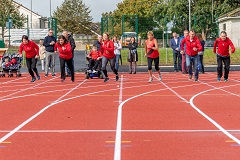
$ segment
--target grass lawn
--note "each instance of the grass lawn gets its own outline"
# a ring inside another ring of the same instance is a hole
[[[173,65],[173,52],[171,48],[165,49],[161,49],[163,48],[159,49],[160,55],[160,65]],[[205,49],[204,55],[204,59],[203,61],[205,65],[216,65],[216,55],[213,53],[212,48],[207,48],[209,49]],[[145,57],[144,56],[144,49],[140,48],[138,50],[138,65],[146,65],[147,63],[147,61]],[[235,53],[231,55],[231,64],[240,64],[240,49],[236,49],[236,51]],[[128,49],[124,48],[121,52],[123,64],[128,64],[127,57],[128,59]]]

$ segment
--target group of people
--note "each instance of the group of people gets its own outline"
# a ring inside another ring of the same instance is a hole
[[[55,75],[55,63],[56,53],[59,53],[59,57],[61,74],[61,80],[62,82],[66,79],[65,66],[66,63],[67,74],[70,78],[71,76],[71,81],[74,82],[74,63],[73,59],[74,55],[74,51],[75,47],[76,47],[75,42],[71,34],[68,33],[68,31],[63,31],[62,35],[58,36],[58,40],[54,37],[53,33],[53,29],[49,29],[48,34],[45,38],[40,40],[38,45],[34,42],[30,40],[29,40],[28,36],[24,35],[22,37],[22,42],[19,48],[19,53],[21,57],[24,50],[26,59],[26,63],[28,70],[28,71],[32,78],[31,81],[32,82],[36,81],[36,79],[40,80],[40,75],[38,71],[36,66],[37,64],[37,60],[40,59],[41,60],[42,70],[45,70],[45,77],[48,77],[49,71],[49,69],[51,69],[53,78]]]
[[[173,37],[170,42],[171,48],[173,49],[174,71],[176,72],[180,71],[184,74],[189,74],[189,79],[192,79],[193,73],[193,69],[191,68],[194,68],[194,80],[198,82],[199,74],[199,73],[203,73],[205,72],[204,68],[203,59],[204,52],[205,42],[203,39],[201,34],[199,33],[195,35],[195,33],[192,29],[189,33],[187,29],[186,31],[185,29],[184,34],[180,39],[177,35],[175,31],[173,34]],[[221,81],[223,71],[222,70],[222,66],[224,62],[224,82],[228,81],[228,77],[230,66],[230,55],[235,52],[235,48],[231,40],[227,37],[227,33],[224,31],[222,31],[219,38],[216,39],[214,43],[213,52],[216,54],[217,58],[217,81]]]
[[[74,55],[74,50],[76,46],[73,37],[66,30],[58,37],[58,41],[53,35],[53,30],[49,29],[48,35],[42,40],[40,40],[39,45],[28,39],[28,36],[24,35],[22,37],[22,43],[19,48],[19,54],[22,55],[22,51],[25,51],[27,68],[32,78],[31,82],[33,82],[37,79],[41,79],[36,66],[39,55],[42,65],[42,71],[45,67],[45,77],[47,77],[49,72],[50,67],[52,70],[52,76],[55,76],[55,56],[57,52],[59,54],[61,77],[61,81],[64,82],[66,77],[65,68],[66,63],[67,76],[71,77],[71,81],[74,82],[74,63],[73,59]],[[203,59],[205,42],[200,34],[195,35],[195,33],[192,29],[189,33],[186,29],[183,36],[179,38],[175,31],[173,34],[173,39],[171,39],[170,43],[173,50],[174,70],[176,72],[180,71],[184,74],[189,74],[189,79],[192,79],[193,75],[193,67],[194,69],[194,80],[198,82],[199,72],[204,73]],[[103,36],[99,35],[97,41],[93,44],[92,51],[88,54],[89,62],[89,68],[95,73],[99,66],[105,82],[109,81],[109,79],[106,67],[109,61],[110,62],[110,66],[115,75],[115,80],[119,81],[118,69],[119,71],[119,60],[121,57],[121,52],[122,46],[116,35],[111,41],[108,33],[104,33]],[[225,68],[224,81],[228,81],[228,77],[230,66],[230,55],[235,52],[235,47],[228,37],[226,32],[222,30],[220,37],[215,40],[213,51],[217,56],[217,80],[220,81],[222,77],[222,63],[224,63]],[[147,59],[149,78],[149,82],[153,82],[152,69],[152,63],[154,62],[155,69],[158,74],[158,80],[162,81],[162,78],[159,66],[159,57],[160,59],[159,47],[152,31],[147,32],[147,39],[145,42],[145,56]],[[129,51],[128,55],[129,67],[129,74],[136,74],[136,63],[138,59],[137,49],[138,45],[135,40],[135,37],[131,37],[128,47]]]

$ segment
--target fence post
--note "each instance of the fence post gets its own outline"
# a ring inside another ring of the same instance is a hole
[[[143,54],[142,56],[143,49],[141,49],[141,64],[142,66],[142,62]]]

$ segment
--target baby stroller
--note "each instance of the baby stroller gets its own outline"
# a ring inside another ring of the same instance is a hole
[[[13,73],[16,73],[16,77],[21,77],[21,75],[20,71],[22,58],[19,56],[20,55],[15,53],[11,55],[9,54],[5,54],[2,58],[2,70],[0,71],[0,75],[1,77],[5,77],[5,73],[8,73],[8,77],[13,77]]]
[[[99,66],[98,64],[97,70],[93,70],[91,69],[90,71],[89,66],[92,64],[89,64],[90,60],[90,58],[86,57],[86,60],[89,62],[87,63],[88,69],[86,69],[85,74],[85,78],[87,79],[91,78],[91,79],[95,77],[97,77],[103,79],[103,77],[102,73],[100,69],[101,63],[101,59],[99,64]]]

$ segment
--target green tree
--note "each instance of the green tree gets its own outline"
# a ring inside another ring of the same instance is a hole
[[[67,30],[75,34],[81,33],[86,34],[92,34],[90,30],[90,27],[92,23],[92,18],[90,15],[91,10],[84,4],[82,0],[64,0],[60,7],[57,7],[56,11],[54,11],[53,16],[55,18],[58,20],[58,28],[60,31]]]
[[[206,0],[192,0],[191,3],[191,24],[192,24],[191,28],[192,28],[198,32],[202,33],[204,39],[205,39],[209,36],[217,36],[216,32],[218,27],[216,23],[215,22],[217,17],[239,7],[240,1],[238,0],[214,0],[214,5],[213,20],[212,17],[212,1]],[[184,29],[188,29],[189,21],[189,17],[188,12],[189,6],[188,1],[184,0],[159,0],[160,4],[153,10],[153,14],[155,15],[155,18],[160,26],[166,26],[166,22],[169,21],[173,21],[174,23],[174,28],[183,31]]]
[[[25,19],[24,15],[20,14],[20,13],[17,7],[15,7],[12,0],[0,0],[0,19],[1,35],[2,39],[4,36],[4,30],[6,26],[6,22],[8,22],[9,15],[12,21],[12,27],[15,28],[22,28],[24,25],[26,19]]]

